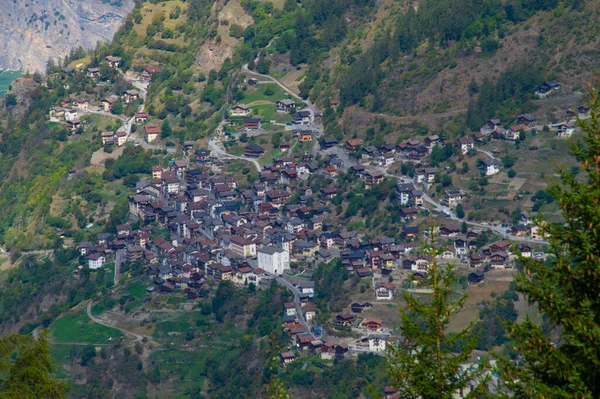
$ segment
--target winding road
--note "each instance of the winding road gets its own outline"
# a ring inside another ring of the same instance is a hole
[[[259,162],[255,159],[239,156],[227,153],[225,150],[220,147],[218,143],[221,143],[215,138],[211,138],[208,142],[208,148],[214,153],[224,158],[229,158],[238,159],[253,163],[259,173],[261,172],[262,168]]]
[[[150,337],[134,333],[130,331],[112,325],[108,323],[103,320],[93,316],[92,312],[93,300],[90,300],[87,307],[87,314],[90,319],[94,322],[103,326],[111,328],[116,329],[128,335],[135,337],[134,342],[141,342],[145,338],[150,340]]]

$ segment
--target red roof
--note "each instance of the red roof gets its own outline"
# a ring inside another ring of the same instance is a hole
[[[145,132],[147,134],[158,134],[160,133],[160,129],[157,124],[151,124],[144,126]]]

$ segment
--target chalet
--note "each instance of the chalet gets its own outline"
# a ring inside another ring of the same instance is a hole
[[[149,116],[147,112],[136,112],[134,115],[134,120],[136,124],[145,123],[147,120]]]
[[[328,187],[330,188],[325,188],[321,189],[321,197],[326,200],[330,200],[334,199],[337,195],[337,191],[336,188],[332,187]]]
[[[368,332],[372,332],[376,333],[381,331],[382,330],[383,322],[381,319],[372,318],[366,320],[361,324],[366,331]]]
[[[459,234],[461,229],[459,224],[451,223],[447,223],[449,224],[442,225],[439,229],[439,234],[440,236],[449,237],[453,237]]]
[[[110,112],[112,108],[118,101],[118,97],[113,95],[108,97],[103,98],[100,102],[101,108],[102,106],[103,111],[108,112]]]
[[[89,108],[89,103],[87,100],[83,99],[75,99],[72,104],[72,105],[74,108],[87,109]]]
[[[501,251],[499,252],[495,252],[490,255],[490,259],[491,267],[495,269],[504,269],[508,260],[508,256],[506,252]]]
[[[442,251],[440,255],[441,259],[445,259],[447,260],[451,259],[455,259],[455,252],[453,247],[447,247]]]
[[[379,300],[389,300],[393,299],[393,297],[394,291],[396,287],[394,284],[387,282],[382,282],[384,283],[379,283],[376,287],[376,299]]]
[[[300,142],[308,142],[313,140],[313,132],[310,130],[302,130],[297,133],[297,136]]]
[[[363,145],[363,141],[360,139],[350,139],[352,140],[347,140],[345,144],[346,149],[350,151],[355,151],[358,147]]]
[[[481,162],[481,166],[480,167],[482,171],[482,173],[486,176],[490,176],[499,173],[499,169],[500,161],[497,159],[486,159]]]
[[[88,68],[87,71],[86,76],[94,79],[100,76],[101,72],[99,68]]]
[[[532,125],[535,121],[536,119],[533,115],[527,114],[526,114],[519,116],[517,119],[517,124],[528,126]]]
[[[516,236],[522,236],[528,233],[529,232],[529,228],[527,226],[520,224],[519,225],[513,226],[511,229],[511,233]]]
[[[484,282],[484,271],[482,270],[476,270],[473,272],[469,273],[468,277],[467,278],[470,285],[480,284]]]
[[[404,226],[402,230],[402,236],[407,239],[410,239],[417,238],[419,234],[419,227],[417,226]]]
[[[111,68],[118,68],[120,65],[122,59],[120,57],[116,57],[109,55],[110,56],[106,56],[105,59]]]
[[[145,137],[145,141],[148,143],[155,141],[160,133],[160,129],[158,125],[153,123],[154,124],[149,124],[144,126]]]
[[[264,154],[265,151],[263,147],[259,145],[252,143],[248,143],[245,148],[244,155],[247,157],[253,158],[257,158]]]
[[[506,252],[510,247],[510,242],[506,240],[504,240],[490,245],[489,247],[489,251],[493,253],[494,252]]]
[[[466,154],[473,149],[474,149],[474,142],[473,138],[469,137],[461,137],[458,139],[459,149],[463,154]]]
[[[293,115],[293,123],[297,125],[307,125],[311,123],[311,115],[310,111],[306,110],[303,110],[299,111]]]
[[[231,107],[229,114],[233,117],[244,117],[250,115],[252,111],[250,107],[248,105],[244,104],[238,104]]]
[[[378,171],[367,171],[364,175],[364,179],[365,185],[369,188],[373,186],[378,185],[382,183],[384,179],[384,176],[382,172]]]
[[[495,131],[500,127],[501,127],[501,123],[500,119],[490,119],[487,123],[487,124],[483,126],[480,130],[480,134],[488,135]]]
[[[533,256],[533,251],[532,247],[526,244],[523,244],[519,246],[519,251],[521,256],[524,257],[529,258]]]
[[[294,353],[292,351],[288,351],[286,352],[282,352],[281,355],[281,360],[284,365],[288,364],[294,361],[296,357]]]
[[[72,131],[78,130],[78,129],[82,127],[81,121],[78,119],[73,119],[75,120],[70,120],[66,122],[67,128],[68,129]]]
[[[463,202],[464,197],[464,193],[460,190],[448,190],[444,193],[443,204],[450,208],[455,208],[458,204]]]
[[[571,137],[574,132],[575,128],[574,124],[572,123],[564,123],[556,126],[557,128],[557,137],[560,138],[567,138]]]
[[[336,315],[335,320],[334,318],[333,324],[338,327],[350,327],[354,324],[356,320],[356,316],[350,313],[351,314],[342,314]]]
[[[257,130],[261,128],[261,119],[259,118],[244,118],[243,121],[243,128],[246,130]]]
[[[361,278],[370,277],[371,275],[371,270],[367,268],[358,268],[354,271],[356,271],[358,277]]]
[[[277,112],[287,112],[293,108],[294,108],[296,104],[293,100],[289,99],[284,99],[276,102],[276,108]]]
[[[128,104],[139,99],[140,95],[139,91],[137,90],[126,90],[123,95],[122,99],[125,104]]]
[[[326,148],[330,148],[338,144],[339,142],[337,139],[333,138],[324,138],[323,141],[323,147]]]
[[[559,91],[561,87],[560,84],[555,81],[551,81],[549,82],[545,82],[536,90],[535,95],[540,98],[545,98],[553,93]]]
[[[485,255],[480,253],[472,253],[469,257],[469,261],[470,267],[478,267],[482,265],[487,262],[488,262],[489,258]]]
[[[404,219],[411,219],[415,218],[418,214],[419,213],[419,209],[415,207],[410,207],[408,208],[402,208],[400,211],[400,216]]]
[[[589,117],[590,113],[590,107],[586,105],[581,105],[577,107],[577,114],[579,118],[585,118]]]
[[[159,73],[163,70],[160,67],[156,66],[149,66],[151,67],[147,67],[142,71],[141,75],[141,79],[144,81],[149,82],[152,80],[152,76],[157,73]]]
[[[357,313],[361,313],[363,310],[372,308],[372,304],[367,302],[355,302],[351,304],[351,308],[352,312]]]

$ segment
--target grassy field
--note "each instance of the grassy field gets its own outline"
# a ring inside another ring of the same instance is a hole
[[[0,95],[1,97],[4,93],[4,92],[8,90],[10,85],[13,80],[22,76],[22,72],[18,71],[5,71],[0,73]]]
[[[90,320],[87,315],[85,308],[77,311],[73,310],[55,321],[50,327],[50,335],[51,339],[57,342],[66,342],[89,343],[101,344],[110,343],[109,339],[115,340],[120,338],[124,334],[118,330],[97,324]]]
[[[259,85],[255,88],[249,88],[244,94],[244,98],[242,102],[248,104],[257,101],[269,101],[273,103],[279,100],[287,98],[291,98],[291,96],[287,93],[280,87],[277,84],[271,83],[267,84]],[[274,93],[271,95],[266,95],[265,92],[268,88]]]
[[[147,295],[146,286],[139,282],[135,282],[130,284],[125,288],[125,291],[134,297],[139,299],[144,297]]]

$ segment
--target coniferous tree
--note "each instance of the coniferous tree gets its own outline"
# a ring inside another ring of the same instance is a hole
[[[567,167],[559,167],[560,182],[551,184],[547,190],[559,203],[565,222],[553,225],[539,220],[536,225],[549,236],[551,260],[546,263],[522,257],[523,270],[515,279],[518,291],[524,294],[530,304],[535,304],[551,329],[551,334],[546,334],[543,326],[527,318],[524,322],[513,326],[511,336],[515,341],[514,349],[523,356],[524,364],[518,367],[504,361],[503,383],[508,386],[511,397],[564,398],[600,398],[600,192],[600,103],[597,90],[598,79],[595,88],[590,90],[591,118],[577,122],[583,133],[581,140],[571,142],[570,151],[576,158],[585,177],[577,176]]]
[[[68,384],[50,378],[50,374],[53,372],[52,361],[49,351],[49,345],[44,332],[38,339],[25,335],[15,334],[0,338],[0,399],[65,399],[70,389]]]
[[[484,391],[487,379],[484,367],[475,367],[462,370],[461,365],[467,362],[476,344],[476,337],[473,333],[473,323],[457,334],[448,334],[447,329],[450,318],[462,309],[466,300],[466,294],[454,300],[451,285],[457,280],[452,266],[441,268],[436,259],[443,251],[435,248],[434,229],[430,231],[430,242],[425,249],[426,253],[432,257],[429,270],[429,277],[421,283],[421,288],[431,289],[430,298],[423,300],[408,292],[404,292],[405,307],[400,309],[401,326],[400,330],[401,338],[399,343],[389,346],[388,357],[388,375],[394,387],[399,390],[401,397],[409,399],[449,399],[461,391],[468,397],[476,397]],[[469,392],[468,386],[474,386],[473,390]]]

